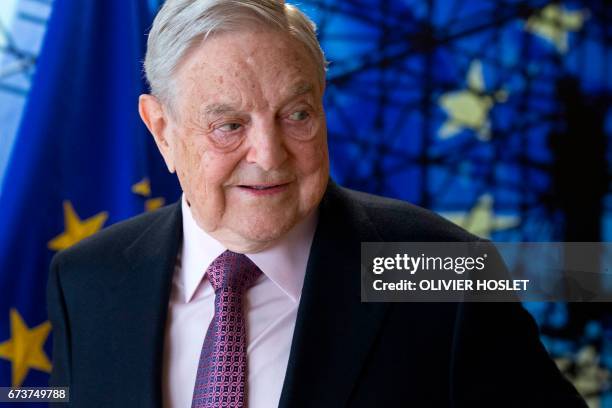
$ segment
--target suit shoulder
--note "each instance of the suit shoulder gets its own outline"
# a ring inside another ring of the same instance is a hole
[[[386,241],[413,241],[468,242],[481,240],[480,238],[432,211],[404,201],[375,195],[343,188],[344,192],[348,195],[350,200],[357,203],[362,207],[382,238]]]
[[[93,235],[66,249],[57,253],[52,260],[52,268],[57,265],[84,265],[95,266],[96,263],[112,259],[119,253],[126,249],[129,245],[160,219],[170,216],[176,209],[177,203],[161,208],[152,212],[144,213],[116,223],[105,228]]]

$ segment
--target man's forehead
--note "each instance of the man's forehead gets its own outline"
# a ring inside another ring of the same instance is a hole
[[[230,58],[232,63],[243,62],[257,58],[273,58],[285,65],[293,61],[300,65],[300,58],[311,59],[304,45],[296,38],[276,29],[263,27],[255,28],[248,26],[234,31],[224,31],[213,33],[197,42],[189,51],[188,55],[196,54],[197,65],[210,65],[203,62],[214,62],[220,57]]]
[[[305,50],[295,44],[295,39],[287,40],[286,35],[276,31],[250,32],[254,36],[248,36],[249,30],[232,33],[228,32],[214,35],[201,43],[185,61],[185,70],[181,69],[177,75],[183,78],[181,86],[185,89],[184,95],[197,115],[218,115],[231,112],[280,107],[289,100],[302,95],[310,94],[317,98],[323,92],[320,79],[313,60]],[[258,35],[275,37],[273,38],[253,38]]]

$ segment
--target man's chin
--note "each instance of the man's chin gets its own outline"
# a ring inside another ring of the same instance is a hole
[[[270,245],[281,239],[286,232],[286,230],[264,230],[262,231],[257,230],[249,231],[241,235],[245,241],[251,242],[264,245]]]
[[[271,219],[266,222],[267,225],[260,224],[256,226],[252,226],[238,230],[237,235],[241,238],[245,245],[255,248],[259,251],[263,250],[273,245],[281,239],[295,224],[291,222],[279,223],[278,219]]]

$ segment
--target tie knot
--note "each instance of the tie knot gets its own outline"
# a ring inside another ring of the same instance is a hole
[[[261,270],[245,255],[226,250],[214,260],[208,268],[206,272],[215,292],[222,288],[229,288],[241,292],[247,289],[254,284],[256,279],[260,276]]]

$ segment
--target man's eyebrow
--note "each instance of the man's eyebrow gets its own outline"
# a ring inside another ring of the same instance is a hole
[[[216,103],[205,106],[203,111],[205,115],[220,115],[225,114],[231,112],[236,112],[235,108],[227,104],[217,103]]]
[[[222,103],[214,103],[204,107],[203,113],[208,116],[218,116],[223,115],[229,113],[233,113],[238,112],[238,109],[230,105]],[[300,82],[290,88],[287,99],[293,99],[300,96],[310,93],[314,90],[313,84],[308,82]]]
[[[312,83],[306,82],[300,82],[292,87],[290,90],[289,97],[292,98],[306,94],[311,93],[314,89],[314,87]]]

